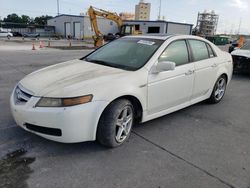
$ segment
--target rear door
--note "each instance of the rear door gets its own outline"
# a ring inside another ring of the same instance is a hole
[[[213,87],[216,80],[217,69],[218,65],[216,63],[216,55],[209,44],[205,42],[200,40],[191,39],[187,41],[189,42],[189,44],[192,54],[192,59],[194,63],[195,69],[195,74],[194,87],[192,96],[192,100],[203,96],[210,92]]]

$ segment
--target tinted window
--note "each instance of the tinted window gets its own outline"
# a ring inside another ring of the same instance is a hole
[[[183,40],[179,40],[181,41],[177,41],[170,44],[162,54],[159,59],[159,61],[171,61],[176,63],[176,66],[182,65],[187,63],[189,62],[189,58],[188,53],[186,42]]]
[[[215,57],[215,55],[210,45],[206,44],[207,46],[208,51],[210,59],[211,58]]]
[[[195,40],[189,40],[190,45],[193,55],[194,61],[198,61],[202,60],[207,59],[209,58],[208,54],[208,50],[206,46],[206,43],[201,41]]]

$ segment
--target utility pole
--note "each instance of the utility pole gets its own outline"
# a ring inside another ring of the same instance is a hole
[[[240,33],[241,26],[242,20],[242,18],[240,18],[239,26],[238,31],[238,36]]]
[[[161,0],[160,0],[159,11],[158,20],[162,19],[161,18],[161,8],[162,4],[161,6]]]
[[[57,15],[61,14],[59,12],[59,0],[57,0]]]

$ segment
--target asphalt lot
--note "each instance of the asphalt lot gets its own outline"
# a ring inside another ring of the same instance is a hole
[[[26,75],[37,69],[60,62],[81,57],[90,51],[41,50],[37,51],[25,50],[0,51],[0,170],[0,187],[105,187],[109,188],[123,187],[178,188],[182,187],[199,188],[225,188],[229,187],[250,188],[250,75],[235,75],[222,102],[216,105],[209,105],[205,103],[200,103],[182,110],[135,127],[129,141],[124,145],[115,149],[107,149],[94,142],[74,144],[63,144],[49,141],[27,132],[16,126],[10,113],[9,104],[9,96],[16,83]],[[7,156],[5,155],[14,151],[19,151]]]

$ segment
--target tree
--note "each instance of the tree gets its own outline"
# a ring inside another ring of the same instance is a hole
[[[31,22],[31,18],[29,16],[25,15],[23,15],[19,17],[16,13],[11,13],[13,14],[9,14],[5,19],[4,17],[3,21],[6,22],[20,23],[29,24]]]
[[[30,23],[32,19],[28,16],[26,15],[22,15],[21,18],[21,22],[27,24],[29,24]]]
[[[53,17],[51,16],[45,15],[39,16],[34,19],[26,15],[23,15],[19,16],[15,13],[11,13],[13,14],[9,14],[6,18],[3,19],[4,22],[11,22],[15,23],[30,24],[45,25],[47,24],[47,20]]]
[[[3,20],[4,22],[8,22],[21,23],[21,19],[17,14],[13,13],[11,14],[10,14],[5,18]]]
[[[52,16],[44,15],[46,16],[43,15],[39,17],[37,17],[34,19],[34,23],[40,25],[47,25],[47,20],[51,18],[52,18]]]

